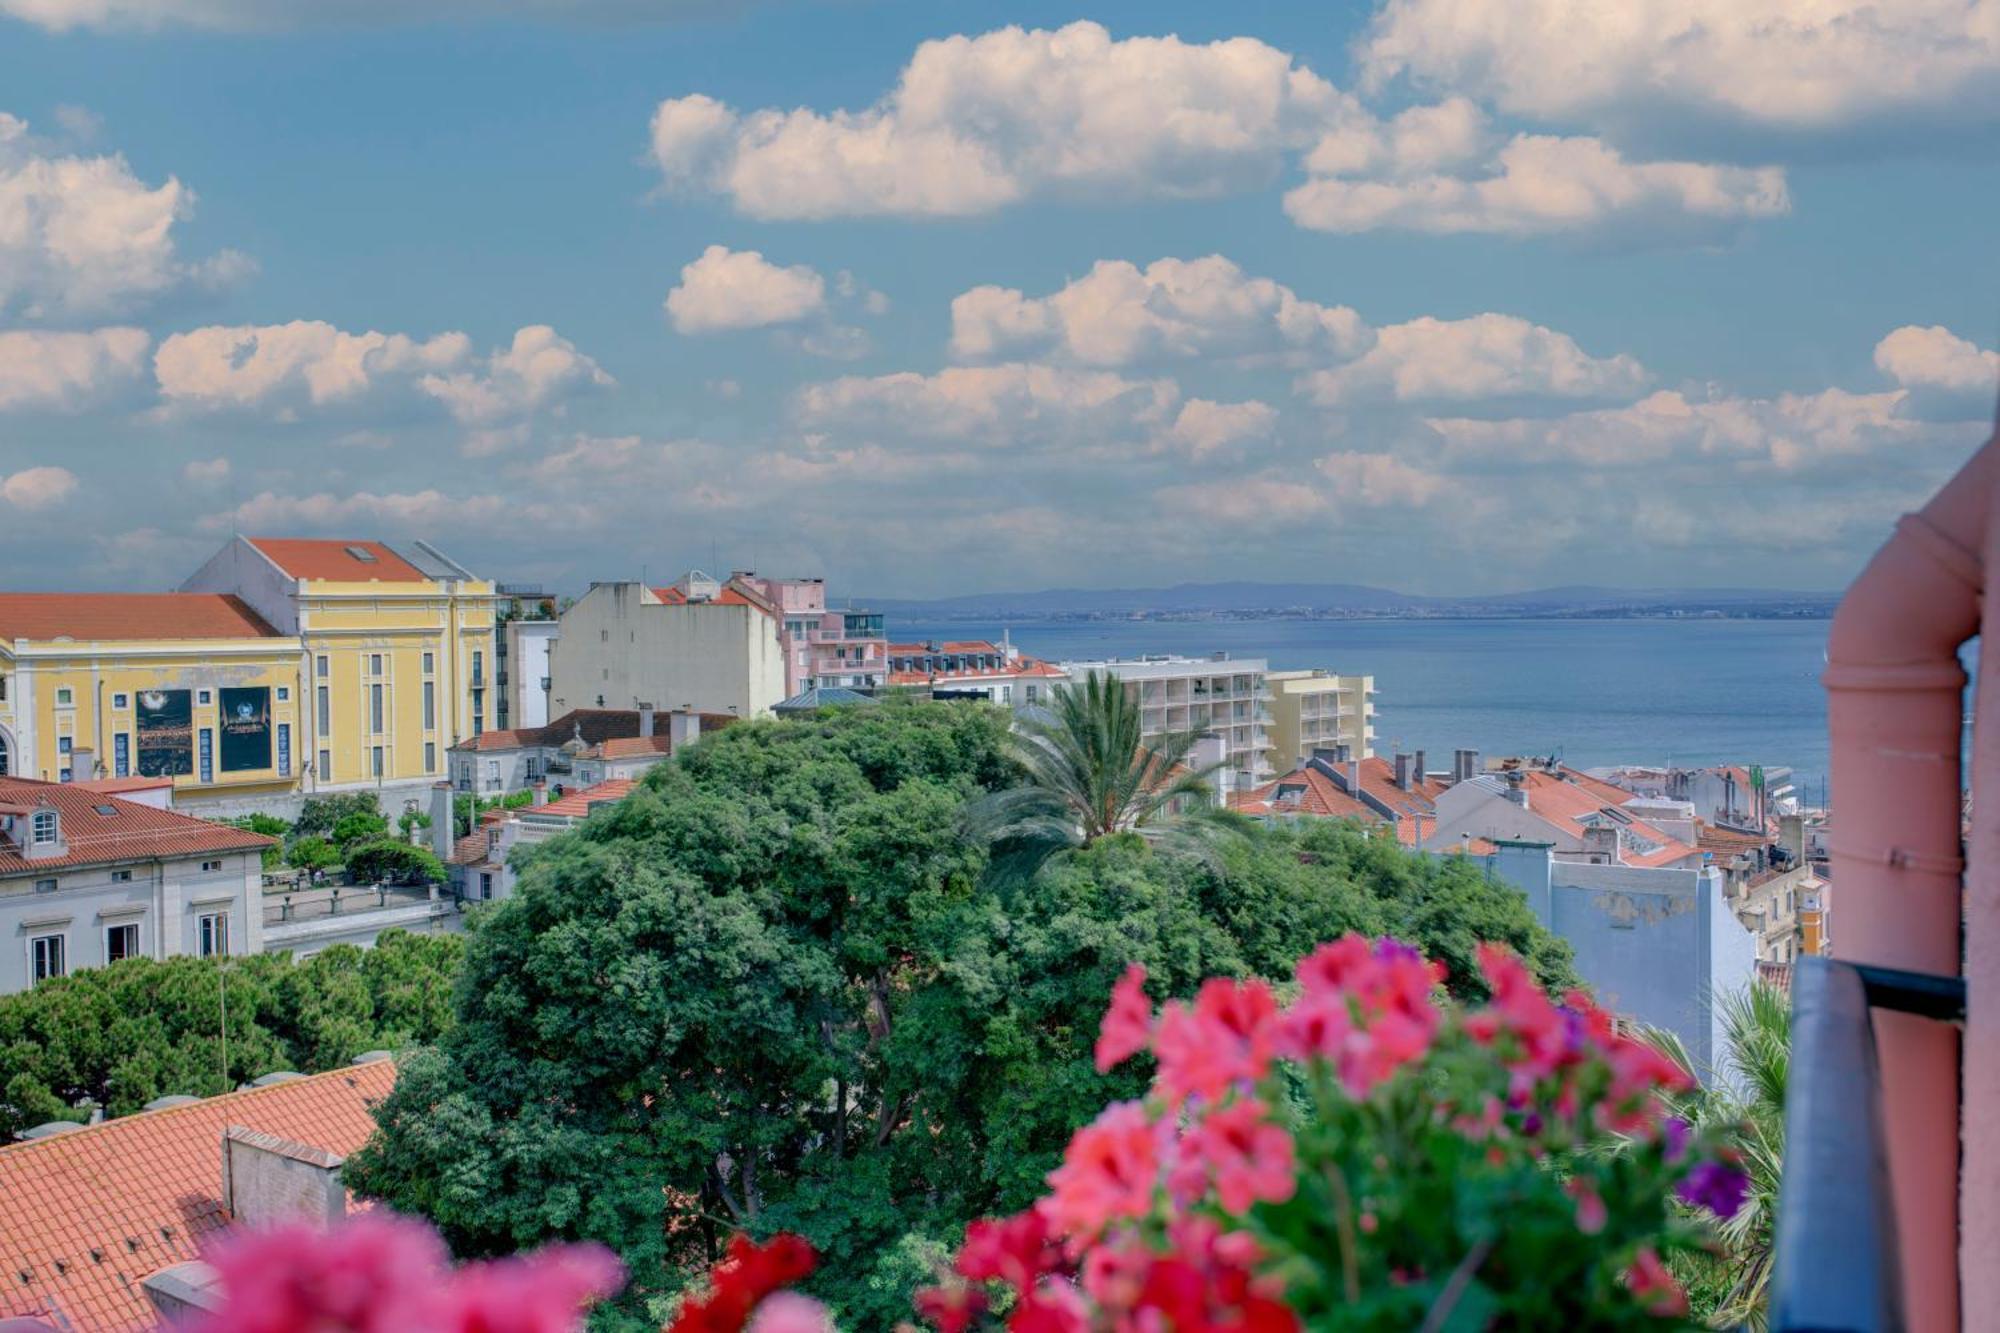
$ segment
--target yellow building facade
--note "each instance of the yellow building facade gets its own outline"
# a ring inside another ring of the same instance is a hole
[[[375,789],[390,816],[445,775],[449,747],[486,729],[497,712],[494,588],[426,544],[235,538],[173,594],[0,594],[0,772],[54,781],[169,776],[182,806],[208,806],[217,814],[286,806],[311,794]]]
[[[1373,676],[1340,676],[1320,669],[1269,671],[1265,678],[1271,716],[1272,760],[1278,774],[1290,773],[1311,758],[1314,749],[1345,745],[1354,759],[1368,758],[1373,752]]]
[[[444,776],[449,746],[486,730],[498,706],[495,679],[495,588],[427,545],[238,537],[184,584],[184,591],[221,592],[238,597],[294,640],[301,686],[302,791],[309,793],[373,788],[408,799]]]

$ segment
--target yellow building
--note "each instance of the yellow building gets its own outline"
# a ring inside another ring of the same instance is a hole
[[[300,700],[302,790],[307,793],[373,788],[383,793],[385,811],[394,814],[394,799],[413,799],[445,775],[446,751],[457,741],[480,734],[495,714],[495,588],[426,544],[236,537],[185,583],[183,591],[232,594],[290,638],[302,689]]]
[[[146,776],[172,778],[177,799],[255,801],[288,795],[297,786],[300,690],[297,645],[237,597],[181,592],[177,594],[0,594],[0,774],[58,782]]]
[[[1278,774],[1290,773],[1310,759],[1315,749],[1345,745],[1356,761],[1372,755],[1374,679],[1370,676],[1341,676],[1315,669],[1268,671],[1265,678],[1271,716],[1272,761]]]

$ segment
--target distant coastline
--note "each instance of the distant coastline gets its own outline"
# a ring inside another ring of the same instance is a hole
[[[1434,620],[1821,620],[1831,617],[1839,596],[1830,592],[1745,588],[1676,589],[1573,586],[1488,595],[1430,596],[1359,585],[1232,582],[1129,589],[1070,589],[974,594],[926,600],[889,598],[857,599],[856,603],[900,620],[965,621],[1124,622]]]

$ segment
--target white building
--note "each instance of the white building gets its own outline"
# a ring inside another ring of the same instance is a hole
[[[72,785],[0,777],[0,993],[11,993],[76,970],[139,957],[243,955],[262,952],[261,855],[270,838]]]
[[[1226,791],[1243,790],[1260,785],[1275,776],[1266,683],[1267,663],[1264,659],[1231,659],[1225,652],[1204,658],[1172,656],[1065,662],[1061,665],[1071,684],[1079,684],[1092,672],[1108,674],[1122,682],[1141,707],[1143,737],[1150,744],[1177,733],[1196,731],[1221,741]]]
[[[925,690],[939,698],[979,697],[1004,706],[1027,706],[1046,701],[1048,691],[1069,679],[1063,669],[1025,655],[1004,638],[1002,642],[974,640],[892,644],[888,648],[889,686]]]
[[[498,729],[536,728],[546,725],[552,718],[549,705],[552,680],[552,647],[561,630],[559,620],[514,619],[504,622],[497,640],[499,706]]]
[[[434,812],[433,846],[446,864],[461,895],[470,903],[510,898],[517,879],[510,857],[516,846],[537,844],[577,826],[597,810],[613,806],[630,794],[637,782],[628,778],[613,778],[548,801],[546,792],[537,788],[538,804],[517,808],[486,811],[477,827],[464,838],[451,839],[449,819],[441,823]],[[439,786],[433,812],[449,810],[449,789]]]
[[[735,579],[724,584],[694,571],[672,586],[654,589],[637,582],[598,583],[563,613],[551,653],[549,705],[557,715],[577,709],[634,709],[650,704],[662,710],[732,715],[741,718],[764,716],[786,696],[786,665],[777,609],[754,589]]]

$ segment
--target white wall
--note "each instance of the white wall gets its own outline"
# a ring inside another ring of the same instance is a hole
[[[181,592],[236,594],[282,634],[296,636],[299,632],[296,595],[297,585],[243,538],[234,538],[181,585]]]
[[[565,613],[551,656],[551,709],[558,715],[576,708],[630,709],[649,702],[663,712],[683,708],[747,718],[765,715],[783,698],[786,678],[777,622],[754,607],[706,604],[674,606],[658,604],[640,583],[597,584]]]

